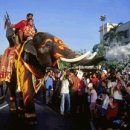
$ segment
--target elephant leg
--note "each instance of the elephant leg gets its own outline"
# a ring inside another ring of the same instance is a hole
[[[7,83],[8,88],[9,88],[10,95],[9,99],[10,101],[9,108],[10,106],[10,111],[16,111],[17,109],[16,96],[16,92],[15,94],[16,90],[16,86],[11,84],[12,83]]]
[[[26,71],[24,76],[23,85],[23,96],[24,102],[25,116],[26,120],[29,124],[33,125],[37,124],[35,109],[34,99],[34,95],[35,93],[32,81],[32,74],[28,71]]]
[[[18,94],[19,101],[18,106],[18,111],[23,111],[24,109],[24,103],[23,98],[23,94],[24,93],[20,92]]]
[[[0,100],[3,100],[4,98],[4,93],[3,88],[3,84],[0,84],[0,93],[1,91],[0,96]]]
[[[12,73],[11,77],[10,82],[6,82],[6,85],[9,90],[9,101],[10,99],[9,108],[11,112],[18,110],[17,109],[17,101],[16,97],[17,99],[16,94],[17,82],[16,78],[17,80],[16,76],[16,72],[15,69],[12,69]]]
[[[24,93],[20,92],[18,94],[18,117],[21,118],[25,117],[24,104],[23,98],[23,94]]]

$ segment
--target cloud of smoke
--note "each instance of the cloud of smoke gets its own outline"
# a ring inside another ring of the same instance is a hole
[[[126,44],[128,45],[123,45],[121,46],[117,45],[113,47],[109,48],[109,49],[106,53],[106,57],[105,55],[106,59],[111,60],[112,59],[113,60],[117,60],[121,62],[125,62],[123,61],[128,60],[128,55],[130,55],[130,43]]]

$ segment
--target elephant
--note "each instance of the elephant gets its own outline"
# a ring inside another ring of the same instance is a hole
[[[13,76],[13,81],[11,82],[17,81],[18,86],[19,87],[20,87],[21,94],[20,94],[23,100],[23,103],[21,100],[24,110],[24,114],[26,118],[29,122],[32,118],[34,122],[32,123],[36,123],[36,117],[34,100],[35,91],[36,93],[38,89],[37,86],[34,86],[34,82],[33,77],[35,77],[38,79],[40,79],[44,77],[46,70],[47,67],[51,67],[52,66],[54,67],[59,59],[65,62],[68,62],[75,63],[84,59],[87,61],[92,59],[95,57],[96,53],[94,53],[91,55],[87,53],[86,53],[83,55],[76,54],[76,53],[67,47],[67,45],[63,43],[63,41],[56,37],[48,33],[44,32],[38,32],[31,40],[27,41],[23,44],[19,53],[18,59],[16,67],[14,71],[15,76]],[[11,96],[14,100],[15,97],[15,93],[14,95],[16,87],[10,89],[11,95]]]

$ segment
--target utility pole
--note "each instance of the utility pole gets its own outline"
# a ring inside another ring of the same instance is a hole
[[[104,35],[104,22],[106,19],[106,15],[102,16],[100,16],[100,20],[102,23],[102,39]]]

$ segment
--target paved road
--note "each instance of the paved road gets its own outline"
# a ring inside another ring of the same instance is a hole
[[[0,130],[35,130],[91,130],[89,125],[91,124],[89,122],[86,115],[84,114],[72,116],[61,116],[58,111],[56,111],[50,107],[48,106],[47,106],[40,101],[38,100],[36,100],[36,105],[35,103],[37,116],[38,121],[38,125],[36,126],[28,126],[24,124],[24,120],[19,118],[18,118],[16,113],[11,114],[9,111],[9,107],[7,101],[1,102],[0,103]]]

